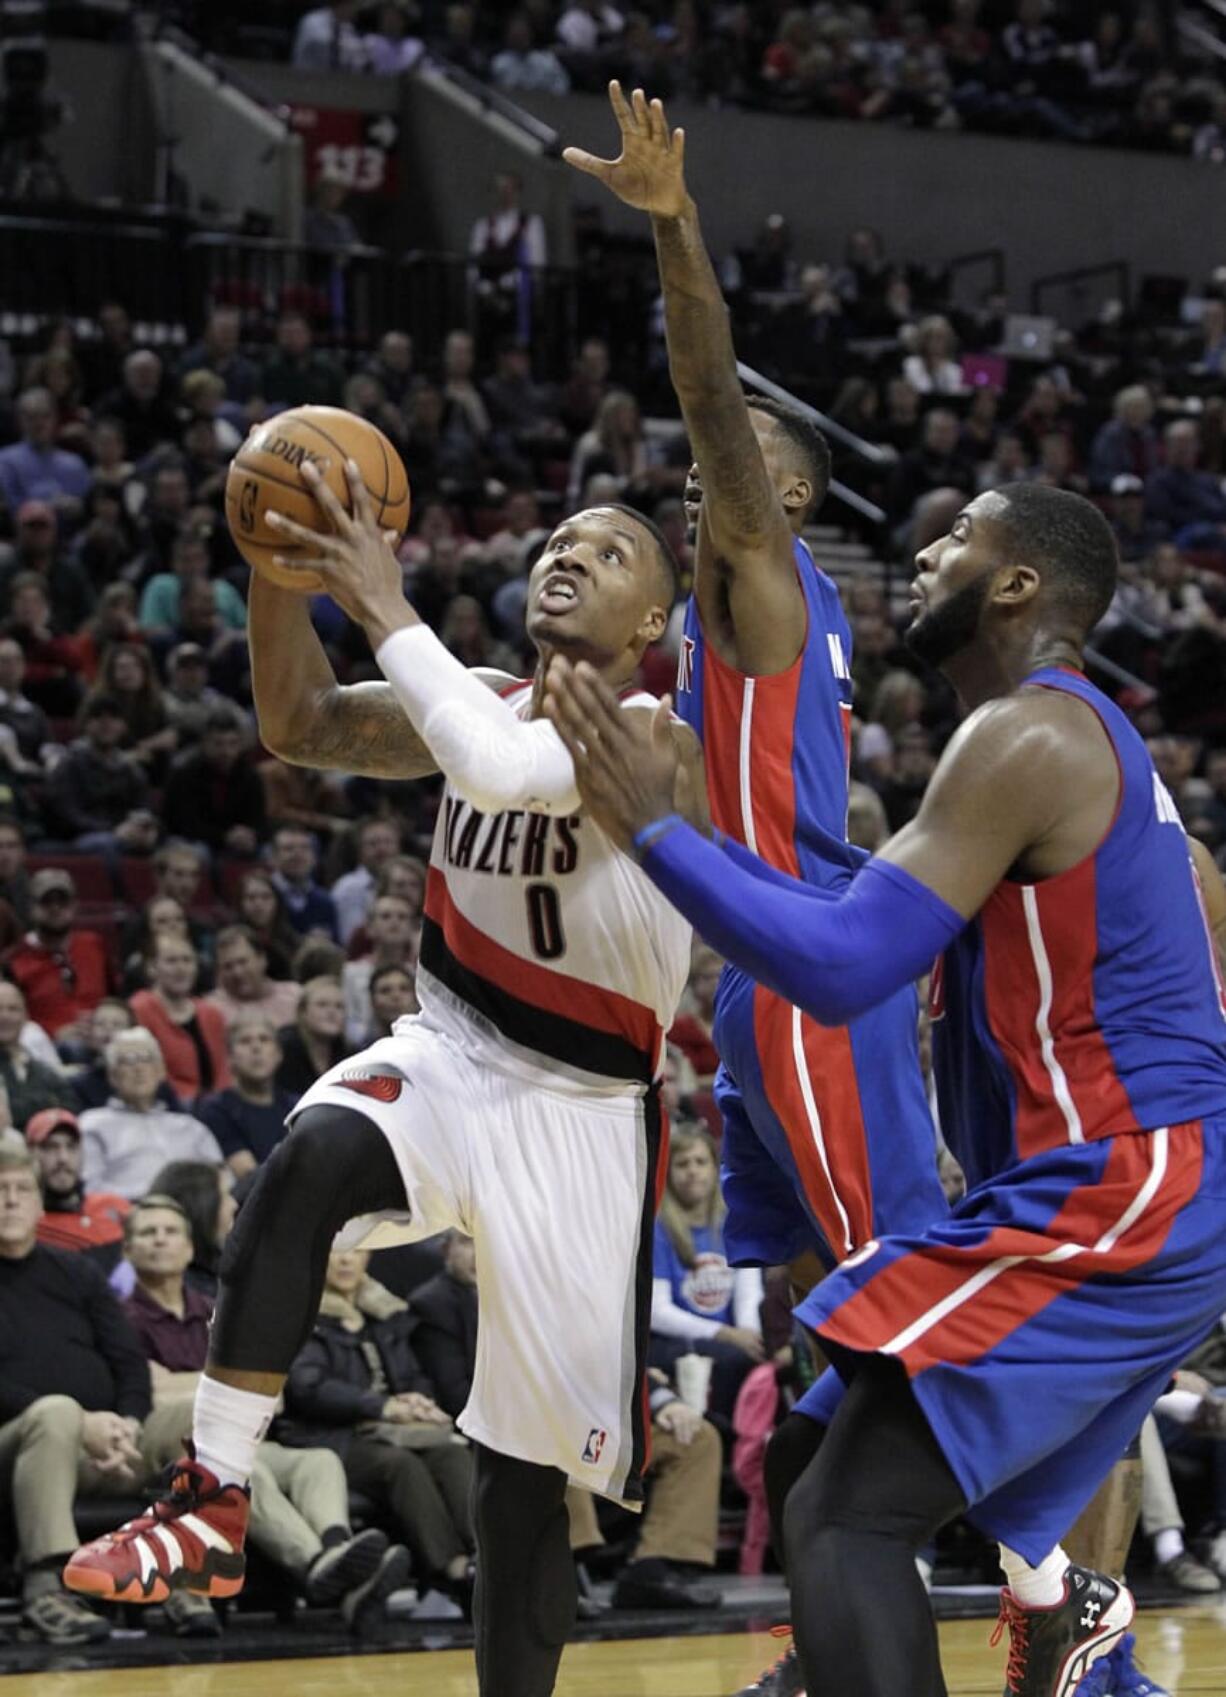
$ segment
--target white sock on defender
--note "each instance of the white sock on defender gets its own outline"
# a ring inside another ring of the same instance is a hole
[[[1009,1589],[1018,1602],[1025,1608],[1046,1608],[1061,1604],[1065,1595],[1065,1576],[1070,1565],[1070,1559],[1060,1546],[1056,1546],[1037,1567],[1032,1567],[1019,1555],[1000,1544],[1000,1562],[1006,1576]]]
[[[193,1438],[198,1462],[213,1473],[221,1485],[235,1484],[246,1486],[249,1482],[259,1444],[269,1429],[279,1399],[229,1386],[204,1375],[199,1382],[194,1405]]]

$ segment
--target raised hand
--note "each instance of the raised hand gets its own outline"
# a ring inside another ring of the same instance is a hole
[[[684,129],[670,131],[660,99],[648,101],[641,88],[634,91],[628,103],[617,79],[609,84],[609,96],[621,133],[622,152],[616,160],[602,159],[574,146],[565,148],[562,156],[568,164],[600,180],[625,204],[661,218],[679,217],[690,203],[684,176]]]

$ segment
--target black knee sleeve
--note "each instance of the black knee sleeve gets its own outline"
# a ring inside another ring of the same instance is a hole
[[[774,1553],[781,1566],[785,1566],[784,1513],[788,1495],[816,1454],[826,1431],[824,1426],[800,1414],[790,1413],[778,1426],[769,1440],[764,1459],[764,1481]]]
[[[577,1604],[577,1581],[569,1544],[569,1519],[565,1505],[566,1477],[558,1470],[526,1462],[477,1446],[474,1480],[474,1521],[477,1545],[478,1579],[476,1605],[478,1668],[482,1697],[547,1697],[553,1690],[561,1652],[573,1625]]]
[[[390,1146],[378,1127],[357,1111],[324,1106],[307,1110],[265,1163],[227,1239],[219,1274],[220,1286],[209,1357],[215,1365],[255,1372],[285,1372],[308,1336],[315,1319],[331,1244],[345,1221],[368,1212],[406,1207],[404,1187]]]

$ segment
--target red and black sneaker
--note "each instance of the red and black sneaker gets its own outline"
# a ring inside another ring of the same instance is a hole
[[[250,1511],[250,1490],[236,1485],[221,1486],[213,1474],[197,1463],[190,1452],[173,1467],[169,1496],[153,1503],[149,1512],[79,1549],[68,1561],[61,1578],[68,1589],[104,1601],[143,1604],[163,1603],[172,1591],[185,1590],[215,1599],[234,1597],[242,1588],[245,1571],[243,1548]]]
[[[1002,1591],[999,1619],[990,1643],[995,1647],[1007,1627],[1011,1638],[1003,1697],[1070,1697],[1091,1667],[1112,1651],[1131,1623],[1135,1606],[1130,1591],[1124,1586],[1090,1570],[1070,1565],[1065,1577],[1065,1593],[1061,1602],[1046,1608],[1024,1608],[1007,1588]]]

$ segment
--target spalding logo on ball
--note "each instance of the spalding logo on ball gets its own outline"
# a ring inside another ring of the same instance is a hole
[[[366,420],[342,409],[322,406],[304,406],[284,412],[255,428],[235,455],[227,477],[225,501],[228,527],[237,547],[253,570],[280,586],[304,593],[318,593],[324,586],[316,573],[299,573],[273,564],[274,554],[289,558],[304,551],[266,524],[266,514],[270,509],[324,535],[330,532],[328,521],[300,474],[303,464],[313,463],[347,512],[351,505],[344,463],[350,458],[357,464],[380,529],[402,535],[409,518],[410,491],[407,473],[396,449],[384,434]]]

